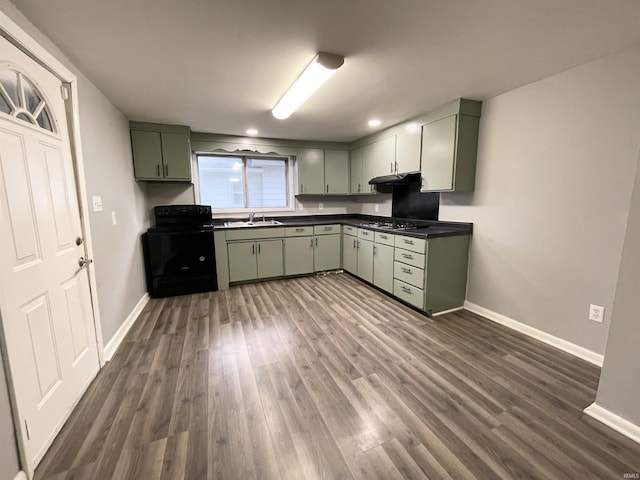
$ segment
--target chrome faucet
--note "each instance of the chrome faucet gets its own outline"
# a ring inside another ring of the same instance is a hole
[[[249,218],[248,220],[251,224],[254,220],[255,214],[255,212],[252,212],[249,214]]]

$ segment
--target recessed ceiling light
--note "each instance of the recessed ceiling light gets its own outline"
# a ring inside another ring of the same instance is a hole
[[[372,127],[375,127],[380,125],[381,123],[381,121],[377,119],[371,119],[373,120],[369,120],[368,125]]]
[[[252,128],[247,130],[246,129],[246,133],[250,135],[256,135],[258,132],[258,130]]]

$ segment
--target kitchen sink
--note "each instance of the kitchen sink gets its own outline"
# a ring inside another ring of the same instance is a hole
[[[255,227],[264,226],[283,225],[283,223],[277,220],[271,219],[272,220],[248,221],[235,221],[225,222],[223,226],[230,227]]]

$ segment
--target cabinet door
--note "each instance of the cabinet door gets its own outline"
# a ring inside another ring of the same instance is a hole
[[[350,193],[353,194],[361,193],[364,191],[363,178],[363,148],[358,148],[350,152]]]
[[[314,248],[313,250],[314,238],[311,236],[303,236],[299,237],[290,237],[285,240],[285,275],[298,275],[313,272],[314,266]]]
[[[421,171],[423,177],[421,191],[449,191],[453,189],[453,183],[455,152],[456,132],[457,116],[453,115],[423,126],[422,140]]]
[[[284,275],[283,248],[283,239],[277,239],[275,240],[265,240],[257,242],[257,278],[266,278],[280,276]]]
[[[174,133],[165,133],[161,133],[162,150],[163,168],[164,178],[174,180],[191,181],[191,153],[190,140],[188,136],[184,134]]]
[[[227,247],[229,264],[229,281],[234,282],[255,279],[257,278],[256,242],[239,242],[237,243],[229,243]]]
[[[357,274],[357,239],[355,236],[347,235],[343,235],[342,238],[343,246],[342,251],[343,257],[342,268],[347,271],[353,274]]]
[[[394,265],[394,247],[382,244],[374,244],[373,267],[373,284],[390,293],[393,291]]]
[[[162,157],[161,136],[160,132],[145,131],[139,130],[131,130],[132,151],[134,163],[134,170],[135,178],[140,179],[158,179],[163,177],[162,164]]]
[[[397,169],[398,173],[412,172],[420,170],[421,141],[422,135],[422,129],[420,125],[410,125],[396,136],[396,155]]]
[[[375,167],[375,144],[370,144],[363,147],[362,148],[363,155],[362,160],[362,170],[363,174],[362,185],[362,192],[367,193],[375,193],[375,186],[369,185],[368,181],[376,176]]]
[[[338,150],[325,150],[324,172],[325,184],[325,193],[332,194],[348,194],[350,185],[349,180],[349,152]]]
[[[365,240],[359,239],[357,241],[358,250],[357,259],[357,275],[361,278],[371,283],[373,282],[373,242]]]
[[[314,271],[318,271],[331,270],[340,268],[341,234],[331,234],[329,235],[322,235],[314,237],[314,244],[315,248],[314,255]]]
[[[297,161],[298,167],[298,194],[321,194],[325,192],[324,169],[324,149],[301,149],[298,153]]]
[[[396,139],[395,135],[381,140],[375,143],[375,172],[376,176],[395,174],[396,150]]]

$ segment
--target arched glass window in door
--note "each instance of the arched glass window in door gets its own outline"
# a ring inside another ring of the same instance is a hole
[[[37,126],[50,132],[54,132],[53,119],[49,108],[42,96],[33,83],[20,72],[9,69],[2,69],[0,72],[0,112],[7,114],[26,122]]]

